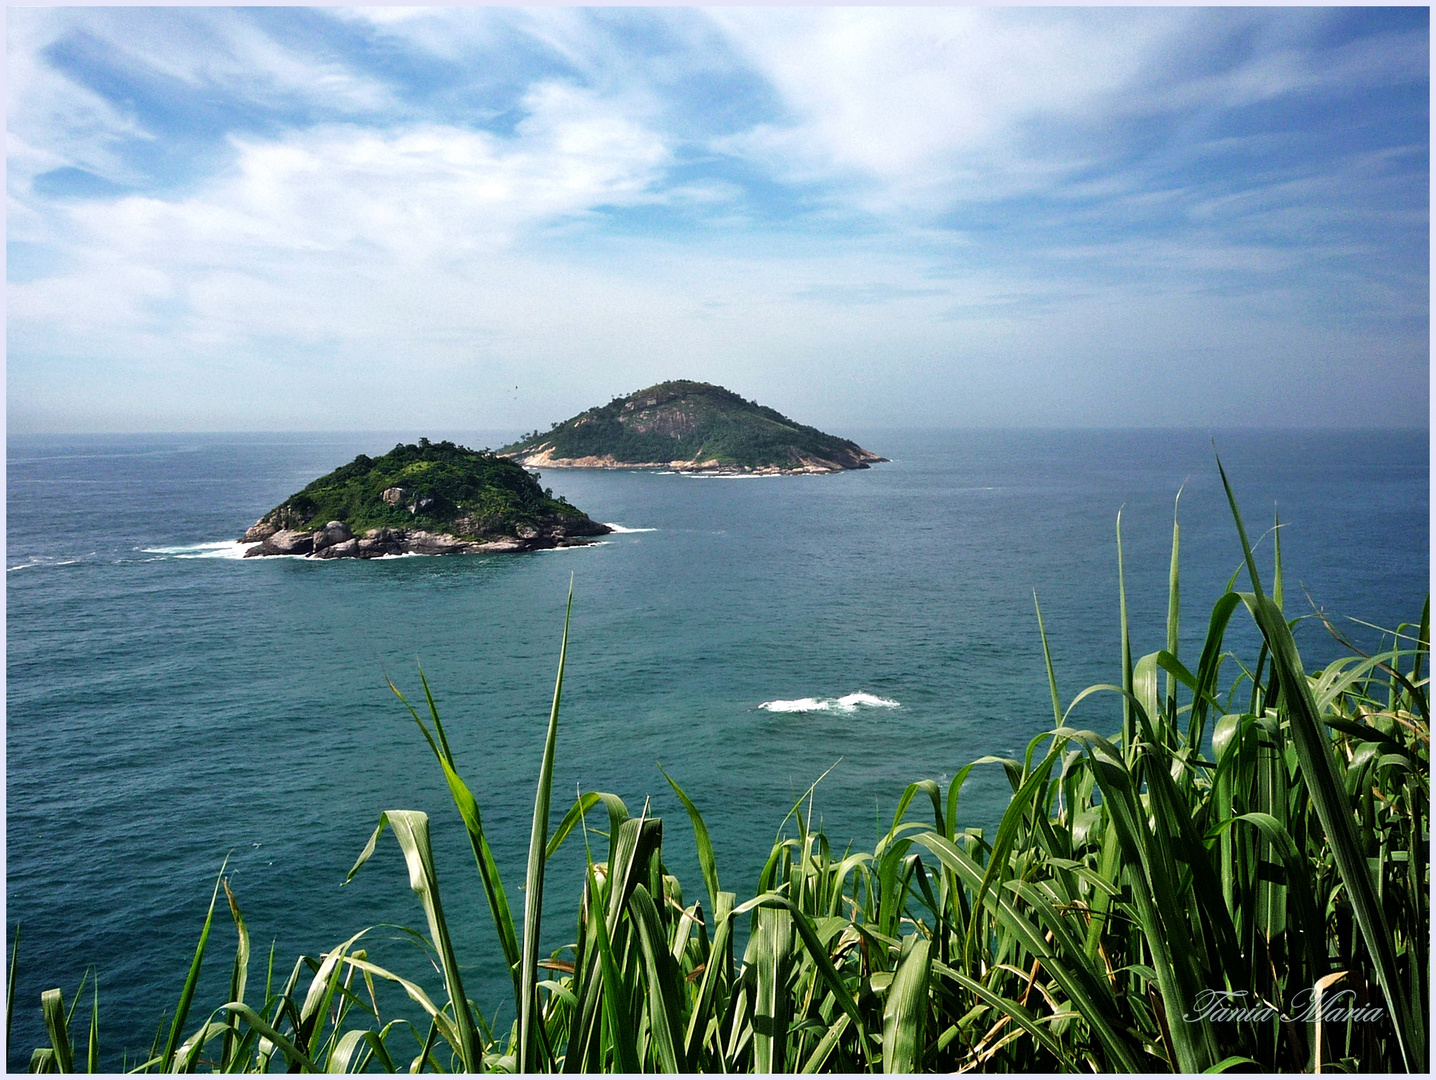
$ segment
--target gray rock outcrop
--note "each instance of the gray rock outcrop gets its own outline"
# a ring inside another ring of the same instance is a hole
[[[258,541],[244,553],[246,558],[279,555],[305,555],[323,559],[356,558],[366,559],[405,554],[429,555],[516,552],[558,547],[578,546],[593,542],[591,538],[613,531],[603,523],[585,520],[540,524],[522,523],[516,527],[517,536],[499,535],[470,539],[447,533],[433,533],[420,529],[371,528],[361,537],[354,537],[346,524],[334,520],[318,531],[274,530],[265,525],[257,525],[246,532],[243,542]]]
[[[262,542],[246,551],[245,557],[260,555],[310,555],[314,549],[314,533],[280,529],[263,538]]]

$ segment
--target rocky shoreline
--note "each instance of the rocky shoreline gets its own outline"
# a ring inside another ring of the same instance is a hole
[[[714,459],[699,460],[647,461],[621,461],[611,454],[573,458],[555,457],[551,447],[544,446],[538,452],[521,455],[513,455],[512,459],[527,467],[615,469],[655,469],[723,476],[819,475],[868,468],[871,463],[887,462],[886,458],[865,450],[844,457],[841,462],[813,456],[803,456],[798,459],[800,463],[790,467],[766,466],[739,466],[720,462]]]
[[[406,554],[427,555],[519,552],[562,547],[582,546],[594,542],[593,538],[613,532],[609,526],[587,519],[580,521],[562,521],[539,526],[519,524],[515,536],[503,535],[480,539],[467,539],[447,533],[433,533],[421,529],[381,528],[367,530],[362,536],[355,536],[343,521],[331,521],[318,531],[280,529],[270,521],[260,520],[239,538],[239,542],[254,544],[244,554],[245,558],[283,555],[316,557],[324,559],[355,558],[364,559]]]

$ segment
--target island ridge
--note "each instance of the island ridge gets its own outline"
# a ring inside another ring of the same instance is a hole
[[[497,451],[527,466],[570,468],[658,468],[726,474],[813,474],[868,468],[870,464],[888,460],[851,442],[801,424],[718,385],[674,379],[622,397],[556,424],[548,432],[535,432]]]

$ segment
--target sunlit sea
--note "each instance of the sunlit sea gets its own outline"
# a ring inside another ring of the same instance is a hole
[[[262,988],[271,941],[276,978],[369,925],[373,958],[422,977],[424,960],[383,924],[424,925],[395,844],[389,839],[349,886],[340,885],[385,808],[430,812],[443,898],[474,999],[506,1030],[513,1017],[486,906],[460,821],[423,738],[384,680],[419,698],[422,664],[483,817],[516,909],[570,579],[575,599],[554,786],[554,822],[580,789],[609,791],[664,818],[666,861],[695,899],[703,891],[687,819],[658,765],[685,787],[712,830],[722,887],[747,896],[787,811],[822,773],[813,806],[836,847],[874,842],[908,781],[951,774],[982,754],[1016,755],[1053,721],[1032,597],[1039,597],[1064,701],[1091,683],[1120,681],[1116,521],[1120,510],[1135,654],[1162,649],[1174,505],[1181,524],[1183,651],[1194,664],[1210,607],[1241,562],[1215,459],[1221,453],[1266,568],[1279,514],[1288,614],[1324,609],[1358,644],[1377,644],[1380,628],[1418,619],[1429,580],[1428,433],[1424,432],[845,432],[892,461],[844,475],[738,479],[621,471],[546,471],[542,482],[617,531],[590,547],[531,553],[375,560],[241,559],[234,539],[261,514],[322,472],[424,434],[479,447],[502,444],[516,432],[10,437],[7,449],[6,931],[20,946],[11,1070],[44,1041],[39,992],[98,977],[101,1040],[108,1068],[140,1059],[179,993],[222,862],[255,941],[250,986]],[[560,853],[547,886],[546,950],[571,940],[581,838]],[[191,1028],[224,999],[235,938],[222,895]],[[991,825],[1009,791],[999,765],[976,770],[963,792],[962,822]],[[1309,668],[1340,652],[1314,619],[1296,632]],[[1117,699],[1098,696],[1077,719],[1105,731],[1118,725]],[[1231,636],[1240,648],[1254,640],[1246,615]]]

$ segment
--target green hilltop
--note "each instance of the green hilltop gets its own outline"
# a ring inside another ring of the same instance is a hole
[[[542,532],[558,536],[594,535],[609,531],[563,499],[540,487],[537,477],[511,460],[486,451],[476,451],[447,441],[435,443],[423,438],[416,444],[400,444],[377,459],[364,455],[315,480],[263,516],[245,537],[258,540],[281,530],[305,533],[322,531],[329,522],[340,522],[355,535],[372,529],[406,533],[421,531],[477,542],[507,537],[530,537]]]
[[[817,473],[866,468],[872,463],[886,460],[854,443],[792,420],[774,410],[717,385],[673,379],[587,410],[542,432],[536,431],[498,451],[527,465],[554,467],[669,467],[720,472]]]

